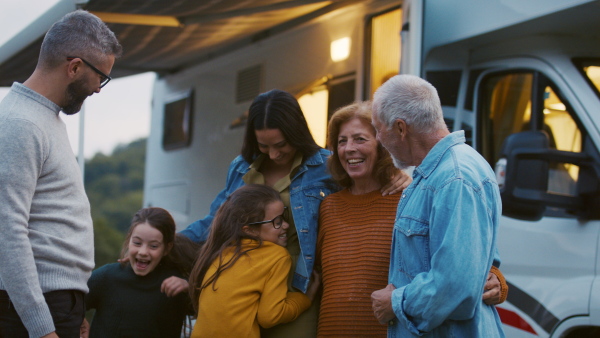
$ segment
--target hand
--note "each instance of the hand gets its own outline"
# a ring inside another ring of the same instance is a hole
[[[88,338],[89,336],[89,332],[90,326],[87,320],[84,318],[80,328],[80,338]]]
[[[55,333],[57,332],[54,332],[50,333],[41,337],[42,338],[59,338],[57,334]]]
[[[403,171],[401,169],[398,173],[391,178],[390,182],[381,189],[382,195],[383,196],[394,194],[403,191],[412,181],[412,177]]]
[[[320,287],[321,283],[321,274],[315,270],[314,269],[311,276],[311,280],[308,287],[306,294],[312,302],[313,302]]]
[[[161,285],[161,292],[165,293],[169,297],[173,297],[177,295],[182,292],[189,290],[189,284],[187,280],[173,276],[171,276],[163,281]]]
[[[490,305],[495,305],[500,303],[501,295],[501,285],[499,280],[497,276],[493,273],[489,271],[484,290],[482,298],[485,304]]]
[[[391,299],[392,293],[395,289],[394,284],[388,284],[385,289],[378,290],[373,292],[371,296],[372,304],[372,308],[375,316],[380,324],[385,324],[387,325],[389,321],[395,318],[392,306],[392,301]]]
[[[120,263],[129,263],[129,256],[126,256],[117,260]]]

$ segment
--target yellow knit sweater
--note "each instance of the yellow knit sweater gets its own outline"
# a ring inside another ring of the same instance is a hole
[[[300,292],[288,292],[287,279],[291,265],[291,258],[285,248],[270,242],[263,242],[262,246],[243,255],[232,267],[224,271],[218,279],[215,288],[211,285],[202,290],[199,299],[198,317],[192,333],[192,338],[207,337],[260,337],[259,325],[266,328],[296,319],[300,313],[308,309],[311,303],[308,297]],[[219,261],[215,261],[209,269],[205,278],[213,275]],[[227,262],[234,252],[232,247],[224,253],[224,261]],[[244,240],[242,247],[255,246],[256,242],[249,240]]]
[[[318,336],[347,337],[362,337],[386,336],[387,326],[379,324],[373,314],[370,296],[373,291],[384,288],[388,283],[388,273],[393,225],[400,194],[396,194],[382,197],[380,192],[376,191],[362,195],[351,195],[347,189],[330,195],[322,202],[320,209],[320,224],[317,247],[317,261],[322,267],[323,296],[321,302],[318,329]]]

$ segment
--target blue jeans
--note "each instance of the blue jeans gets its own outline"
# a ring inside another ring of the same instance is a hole
[[[84,293],[80,291],[70,290],[58,290],[44,293],[45,300],[49,307],[54,323],[57,335],[61,338],[80,338],[80,327],[85,315]],[[28,338],[29,335],[20,318],[13,306],[6,291],[0,289],[0,338]]]

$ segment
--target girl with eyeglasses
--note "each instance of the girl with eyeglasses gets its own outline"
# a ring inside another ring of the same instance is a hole
[[[238,189],[229,196],[217,211],[206,242],[190,275],[190,292],[194,307],[198,314],[191,338],[206,337],[260,337],[260,327],[266,328],[294,320],[311,305],[320,284],[320,276],[315,272],[306,294],[299,292],[289,292],[287,279],[292,263],[290,255],[286,249],[288,224],[286,220],[286,210],[278,192],[272,188],[265,185],[249,184]]]

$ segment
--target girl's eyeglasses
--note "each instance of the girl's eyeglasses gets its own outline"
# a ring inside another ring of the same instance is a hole
[[[284,220],[285,221],[287,222],[289,214],[288,209],[289,208],[285,207],[284,208],[283,214],[280,215],[271,220],[267,220],[258,222],[249,223],[248,225],[258,225],[268,223],[272,223],[272,224],[275,229],[280,229],[283,224]]]

